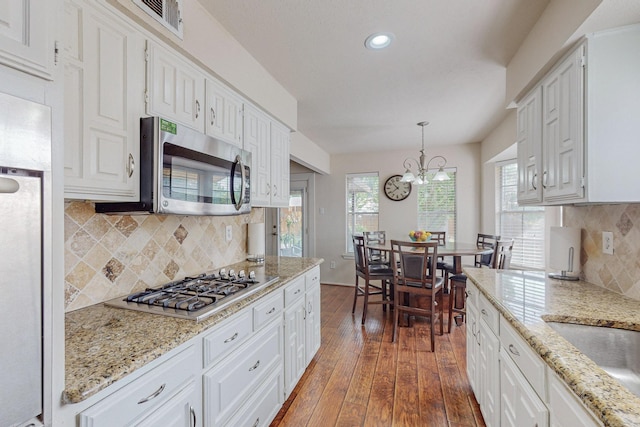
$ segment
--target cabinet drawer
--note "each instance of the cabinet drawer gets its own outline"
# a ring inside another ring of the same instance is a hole
[[[478,307],[478,297],[479,293],[478,289],[475,285],[471,280],[467,280],[466,285],[466,299],[467,304],[470,304],[476,307]]]
[[[305,278],[305,282],[306,290],[309,290],[320,285],[320,270],[319,266],[316,266],[310,271],[306,273]]]
[[[494,334],[499,335],[499,329],[500,317],[498,312],[496,308],[482,295],[478,295],[478,312],[479,318],[484,320],[487,324]]]
[[[234,357],[226,358],[223,362],[203,375],[205,418],[205,426],[221,425],[241,407],[270,373],[276,370],[281,373],[283,369],[281,352],[282,344],[282,323],[274,322],[269,326],[258,333],[234,352]]]
[[[281,318],[284,306],[284,302],[283,293],[279,292],[274,292],[274,295],[267,297],[266,301],[258,302],[253,309],[253,323],[254,331],[256,331],[273,319],[277,318]]]
[[[532,386],[538,395],[544,400],[546,395],[545,391],[546,377],[545,379],[546,366],[545,362],[533,351],[529,345],[508,322],[502,317],[500,317],[500,340],[503,348],[502,351],[509,355]]]
[[[295,301],[304,296],[305,290],[305,284],[304,277],[299,277],[287,285],[284,292],[284,304],[288,307],[292,305]]]
[[[143,414],[166,401],[167,397],[172,396],[184,384],[195,377],[191,368],[195,365],[196,355],[195,347],[191,346],[140,377],[106,398],[79,414],[79,427],[111,427],[117,425],[126,425]]]
[[[279,410],[282,404],[283,388],[282,374],[278,371],[274,371],[260,387],[251,399],[240,408],[237,415],[229,422],[226,425],[230,427],[241,426],[269,426],[271,422]]]
[[[204,353],[203,362],[203,367],[207,367],[221,356],[236,348],[253,333],[252,314],[250,310],[246,310],[235,315],[226,323],[204,337],[203,342],[203,349]]]

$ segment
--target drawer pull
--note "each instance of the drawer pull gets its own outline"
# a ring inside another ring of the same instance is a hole
[[[294,295],[296,295],[300,293],[301,291],[301,289],[297,289],[294,293]]]
[[[260,418],[258,417],[254,423],[252,427],[257,427],[259,424]]]
[[[277,310],[276,309],[275,307],[271,307],[273,308],[266,313],[268,315],[273,313]]]
[[[155,392],[148,396],[139,400],[137,404],[142,404],[147,402],[155,398],[162,393],[165,388],[166,384],[167,383],[164,383]]]
[[[520,354],[518,350],[512,345],[514,344],[509,344],[508,348],[511,353],[517,356],[520,356]]]
[[[258,368],[260,364],[260,360],[258,360],[250,369],[249,367],[249,371],[252,371]]]
[[[484,309],[482,309],[481,312],[482,315],[487,316],[488,316],[488,312]]]
[[[224,339],[224,343],[228,343],[234,341],[238,336],[238,332],[237,332],[232,336],[230,337],[225,340]]]
[[[192,419],[192,423],[190,427],[197,427],[197,420],[195,411],[193,407],[191,405],[190,407],[190,412]]]

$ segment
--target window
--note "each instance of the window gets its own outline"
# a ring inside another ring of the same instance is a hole
[[[496,203],[497,207],[496,224],[497,233],[504,239],[515,239],[511,263],[515,267],[540,269],[544,268],[544,262],[545,258],[544,249],[545,208],[541,206],[519,206],[517,202],[517,165],[514,161],[502,163],[496,166]]]
[[[437,181],[431,180],[425,185],[418,186],[418,228],[427,231],[445,231],[447,240],[450,241],[455,241],[456,235],[456,169],[448,169],[446,172],[450,179],[446,181]]]
[[[360,234],[366,231],[374,231],[378,230],[379,206],[379,180],[378,173],[363,173],[361,174],[347,174],[346,180],[347,192],[347,216],[346,245],[347,253],[353,253],[352,234]]]

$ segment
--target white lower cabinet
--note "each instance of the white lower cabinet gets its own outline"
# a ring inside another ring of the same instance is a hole
[[[200,412],[200,394],[194,368],[198,355],[194,346],[190,346],[184,350],[115,392],[79,414],[78,425],[82,427],[143,426],[159,425],[152,422],[158,419],[159,413],[165,414],[162,418],[162,425],[170,426],[193,427],[193,420]]]
[[[306,343],[305,339],[306,329],[306,319],[305,286],[304,277],[300,277],[288,284],[284,291],[285,302],[284,323],[285,389],[286,397],[290,394],[306,369]]]
[[[226,425],[235,414],[245,413],[254,409],[249,405],[256,390],[261,387],[270,375],[276,372],[282,382],[282,322],[274,321],[250,339],[222,361],[204,374],[203,379],[204,403],[204,426],[217,426]],[[282,400],[278,400],[278,406],[282,404]]]
[[[549,396],[550,424],[551,427],[596,427],[604,425],[600,421],[596,420],[587,409],[582,402],[580,402],[562,380],[548,367],[548,374]]]
[[[321,304],[320,281],[320,272],[319,267],[316,267],[305,275],[305,287],[306,291],[305,298],[306,303],[305,340],[306,366],[308,366],[320,347],[321,343]]]
[[[489,327],[483,318],[480,315],[479,324],[479,349],[478,354],[479,386],[480,395],[479,402],[481,411],[487,427],[496,427],[500,425],[500,387],[499,360],[498,356],[500,344],[498,338]]]
[[[516,427],[527,426],[546,427],[548,424],[548,411],[546,407],[508,354],[502,353],[500,360],[501,367],[500,372],[500,405],[501,409],[500,420],[500,425],[504,427]]]
[[[479,353],[478,328],[477,289],[471,282],[467,281],[466,290],[466,349],[466,365],[468,380],[475,395],[479,396],[479,388],[478,351]]]

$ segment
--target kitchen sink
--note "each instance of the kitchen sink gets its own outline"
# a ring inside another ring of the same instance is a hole
[[[598,365],[606,372],[640,398],[640,332],[635,331],[587,325],[553,322],[546,322],[550,327]]]

